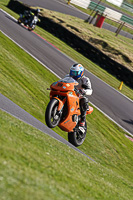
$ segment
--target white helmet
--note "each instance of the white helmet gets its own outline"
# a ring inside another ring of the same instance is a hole
[[[36,13],[40,13],[40,9],[35,10],[38,12]]]
[[[76,80],[83,76],[84,72],[84,67],[80,64],[76,63],[78,64],[71,65],[73,66],[70,68],[70,74],[69,75]]]

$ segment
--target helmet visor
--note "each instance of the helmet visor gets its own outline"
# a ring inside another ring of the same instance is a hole
[[[81,71],[79,71],[71,70],[70,72],[70,76],[73,77],[78,76],[79,75]]]

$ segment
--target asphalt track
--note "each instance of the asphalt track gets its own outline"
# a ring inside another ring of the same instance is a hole
[[[58,141],[63,143],[67,145],[68,146],[81,154],[82,154],[91,160],[94,161],[92,158],[87,155],[71,144],[67,141],[52,130],[50,129],[38,120],[24,110],[20,107],[15,104],[7,98],[1,94],[0,95],[0,108],[1,110],[10,114],[16,118],[17,118],[22,121],[36,128],[46,134],[50,136]]]
[[[1,11],[0,12],[0,29],[11,38],[20,45],[26,50],[34,56],[41,62],[54,72],[56,74],[58,74],[58,76],[62,77],[69,72],[70,66],[76,61],[74,61],[70,58],[64,54],[63,54],[58,50],[33,32],[30,32],[21,26],[18,25],[15,20],[14,20],[6,14]],[[133,101],[132,101],[124,96],[102,81],[86,70],[85,73],[91,80],[93,88],[93,94],[90,98],[90,101],[99,108],[107,115],[113,120],[130,133],[133,134]]]
[[[76,8],[70,5],[67,5],[66,1],[62,0],[37,0],[39,1],[33,0],[23,0],[20,2],[22,2],[28,5],[32,6],[36,6],[48,9],[49,10],[51,10],[59,12],[70,15],[77,17],[84,20],[88,19],[88,14],[84,13]],[[104,23],[102,27],[103,28],[109,30],[113,32],[116,32],[117,28],[107,23]],[[122,30],[119,34],[126,37],[131,39],[133,38],[133,34],[131,34]],[[93,22],[94,25],[95,21],[95,19]]]

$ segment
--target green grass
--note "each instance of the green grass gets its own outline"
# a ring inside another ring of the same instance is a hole
[[[45,98],[48,102],[49,97],[48,96],[49,92],[47,91],[47,87],[49,87],[50,83],[57,80],[57,78],[46,69],[40,65],[39,65],[37,61],[33,60],[33,58],[28,55],[22,50],[20,48],[19,52],[18,49],[11,41],[6,39],[3,35],[4,34],[0,33],[0,38],[1,42],[0,47],[0,64],[1,62],[0,70],[0,86],[1,84],[0,92],[3,93],[11,99],[15,98],[14,99],[15,103],[20,102],[20,104],[23,105],[24,110],[25,108],[25,104],[28,109],[27,111],[31,109],[33,116],[35,112],[43,120],[44,110],[46,106],[44,103]],[[42,110],[40,114],[40,106]],[[29,100],[31,101],[27,101],[27,97]]]
[[[124,0],[124,2],[126,2],[130,4],[133,4],[133,0]]]
[[[132,181],[133,174],[132,170],[133,162],[132,154],[133,148],[133,143],[124,137],[125,132],[108,120],[105,116],[95,109],[93,113],[87,118],[88,130],[87,136],[83,145],[79,148],[88,155],[98,162],[94,163],[66,146],[45,135],[39,131],[0,111],[0,164],[0,200],[9,199],[46,199],[110,199],[114,200],[121,199],[132,199],[133,186]],[[46,106],[49,100],[49,92],[45,89],[54,81],[58,79],[47,70],[0,33],[0,92],[6,96],[44,123],[44,114]],[[91,63],[91,67],[100,73],[100,68],[95,65],[79,54],[61,42],[61,51],[64,47],[66,54],[70,49],[70,55],[74,54],[74,57],[80,60]],[[59,40],[41,29],[36,28],[42,33],[51,41],[59,46]],[[66,133],[61,132],[57,127],[56,132],[67,139]],[[111,80],[115,80],[112,76]],[[104,76],[106,74],[103,70]]]
[[[94,159],[97,163],[93,162],[75,151],[51,138],[30,126],[1,111],[0,112],[0,199],[5,200],[9,199],[13,200],[48,199],[83,199],[127,200],[132,199],[133,185],[132,181],[133,173],[132,169],[133,163],[133,159],[132,155],[133,149],[133,143],[124,136],[125,132],[107,118],[94,107],[94,112],[87,117],[88,130],[86,139],[84,143],[79,149]],[[15,44],[7,38],[0,32],[0,92],[45,124],[45,109],[49,99],[49,92],[45,89],[54,81],[58,79],[36,61],[28,55]],[[56,127],[55,131],[66,139],[68,135]]]
[[[53,44],[56,46],[63,52],[72,58],[77,62],[82,63],[85,67],[87,69],[98,77],[103,80],[108,84],[113,87],[114,87],[117,91],[120,84],[120,81],[113,76],[109,74],[109,73],[102,69],[97,65],[93,63],[88,59],[80,54],[65,43],[60,40],[51,34],[47,32],[43,29],[37,26],[35,30],[35,32],[36,32]],[[111,46],[116,46],[116,48],[121,49],[123,49],[126,53],[130,55],[132,51],[133,42],[132,41],[120,36],[116,39],[112,34],[114,33],[109,32],[105,33],[105,31],[101,29],[100,28],[98,33],[97,30],[97,28],[92,26],[90,26],[89,28],[88,26],[89,35],[90,35],[95,38],[96,37],[97,39],[97,37],[101,40],[106,38],[106,41],[110,41]],[[51,15],[56,16],[52,18],[61,18],[62,16],[64,17],[63,20],[65,19],[69,20],[72,24],[76,22],[75,26],[79,26],[76,19],[72,17],[64,16],[63,14],[52,12]],[[2,0],[2,2],[0,2],[0,7],[15,17],[18,18],[18,15],[6,7],[4,6],[8,4],[8,0]],[[133,94],[132,89],[131,89],[124,84],[121,92],[125,95],[132,99],[133,99]],[[48,10],[44,13],[47,15],[47,13],[49,14]],[[73,21],[74,19],[75,21],[75,22]],[[118,55],[117,58],[119,57]],[[70,21],[69,19],[70,17]]]
[[[48,18],[63,27],[64,27],[73,33],[87,42],[88,42],[97,48],[105,54],[114,60],[130,69],[132,72],[133,70],[133,59],[132,55],[133,47],[133,42],[132,40],[125,37],[119,35],[117,38],[115,35],[116,34],[112,32],[107,30],[98,28],[94,26],[84,22],[84,20],[74,17],[56,12],[51,11],[44,9],[42,9],[42,15]]]
[[[32,199],[41,200],[54,200],[58,199],[67,200],[74,200],[79,199],[83,200],[88,199],[115,200],[122,199],[120,200],[132,199],[132,190],[133,188],[131,176],[127,176],[127,172],[119,173],[115,170],[115,162],[113,167],[104,166],[99,163],[94,162],[65,145],[59,142],[30,126],[1,111],[0,112],[0,121],[1,125],[0,130],[0,143],[1,141],[0,150],[0,199],[5,200],[9,199],[14,200],[34,200]],[[125,141],[126,145],[131,146],[130,141]],[[119,160],[119,153],[116,154]],[[130,149],[126,147],[123,147],[128,150]],[[131,162],[130,159],[128,164]]]
[[[85,68],[95,75],[108,84],[117,90],[121,82],[116,78],[110,74],[105,70],[101,68],[97,65],[92,62],[84,56],[76,51],[65,43],[60,40],[51,34],[42,29],[38,27],[36,27],[36,32],[56,46],[58,48],[67,55],[74,59],[76,62],[81,63],[85,66]],[[131,99],[133,99],[133,90],[129,87],[124,84],[122,90],[120,92],[127,96]]]
[[[17,18],[18,18],[18,14],[17,14],[5,6],[9,5],[8,4],[8,2],[11,0],[0,0],[0,8],[4,10],[13,16]]]

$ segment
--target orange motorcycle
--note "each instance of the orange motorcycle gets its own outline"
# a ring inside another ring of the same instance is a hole
[[[80,127],[79,124],[81,117],[79,102],[79,98],[77,95],[77,91],[76,87],[78,84],[77,80],[76,82],[72,77],[65,77],[65,78],[53,83],[50,87],[50,101],[46,108],[45,117],[46,123],[49,128],[53,128],[57,126],[59,126],[62,131],[68,132],[68,141],[74,145],[76,147],[81,145],[84,141],[86,136],[87,128],[87,123],[85,123],[85,127]],[[93,113],[93,109],[90,105],[89,108],[86,113],[86,115]]]

